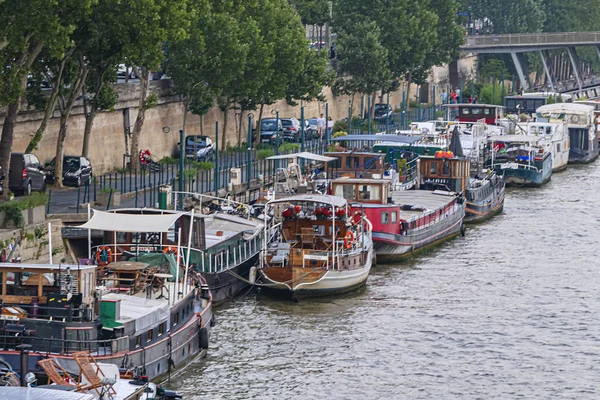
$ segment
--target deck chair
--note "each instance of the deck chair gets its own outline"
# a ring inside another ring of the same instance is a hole
[[[302,245],[303,247],[307,245],[312,246],[314,245],[315,234],[313,228],[301,228],[301,235]]]
[[[82,384],[82,376],[90,383],[83,388],[89,391],[94,390],[101,397],[108,394],[109,398],[117,394],[112,386],[116,383],[111,377],[106,377],[91,354],[85,351],[72,353],[72,357],[80,368],[79,380],[79,384]]]
[[[81,385],[77,384],[76,379],[72,378],[68,372],[53,358],[49,358],[47,359],[37,361],[39,365],[47,376],[49,383],[55,383],[56,385],[67,386],[75,387],[77,392],[85,389]]]

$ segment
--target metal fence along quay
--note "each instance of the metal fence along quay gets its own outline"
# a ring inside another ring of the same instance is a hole
[[[175,191],[182,190],[186,192],[204,193],[227,192],[232,176],[232,169],[238,169],[241,173],[241,184],[247,188],[250,182],[268,182],[281,163],[276,160],[259,159],[259,153],[269,147],[263,145],[257,149],[246,150],[244,142],[239,148],[222,151],[217,148],[211,169],[206,170],[193,161],[185,158],[183,172],[183,186],[179,186],[180,165],[179,160],[169,159],[171,163],[161,162],[143,166],[138,170],[122,169],[116,172],[95,176],[86,184],[75,189],[48,189],[49,200],[46,212],[50,214],[78,213],[87,212],[86,204],[90,203],[96,209],[110,209],[122,207],[158,207],[160,185],[171,185]],[[428,106],[397,112],[388,118],[376,120],[354,118],[350,115],[350,123],[348,134],[390,133],[408,129],[411,122],[433,120],[442,109],[435,106]],[[306,139],[297,144],[301,149],[280,152],[277,145],[271,147],[274,154],[294,153],[301,150],[319,154],[326,152],[329,145],[334,141],[331,132],[322,138]]]

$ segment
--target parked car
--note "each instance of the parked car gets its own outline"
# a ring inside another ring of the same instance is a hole
[[[264,119],[261,121],[260,142],[265,143],[276,144],[276,136],[279,132],[280,138],[283,132],[283,126],[280,118],[277,124],[277,119],[274,118]]]
[[[37,157],[33,154],[15,153],[11,153],[11,156],[9,172],[9,189],[16,194],[24,194],[29,195],[33,191],[45,192],[46,188],[46,176],[44,172],[44,168]]]
[[[391,105],[379,103],[374,105],[374,120],[386,120],[389,116],[389,120],[393,119],[394,112],[391,106]]]
[[[89,160],[82,156],[63,156],[63,184],[69,186],[74,186],[78,187],[90,181],[92,177],[92,166]],[[56,161],[54,157],[46,169],[47,182],[53,183],[55,180]]]
[[[309,135],[306,136],[309,138],[315,138],[317,135],[318,130],[317,125],[317,118],[311,118],[307,120],[309,127],[308,126]]]
[[[192,135],[186,136],[185,143],[185,158],[192,158],[198,161],[213,161],[214,157],[214,148],[212,140],[210,137],[202,135]]]
[[[301,139],[302,130],[300,121],[295,118],[283,118],[281,120],[283,128],[283,140],[294,142],[301,142],[302,138]]]

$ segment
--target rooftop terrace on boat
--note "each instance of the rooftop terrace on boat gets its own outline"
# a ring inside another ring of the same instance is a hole
[[[407,191],[397,191],[392,193],[392,199],[394,203],[401,206],[400,218],[408,221],[433,212],[438,209],[442,208],[455,199],[456,193],[451,192],[418,190],[414,191],[411,190]],[[365,208],[369,207],[367,204]]]

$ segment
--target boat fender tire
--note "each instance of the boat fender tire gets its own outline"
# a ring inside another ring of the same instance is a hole
[[[208,330],[205,328],[201,328],[199,332],[199,345],[200,349],[208,349],[209,345],[209,337]]]
[[[464,225],[461,225],[460,232],[461,236],[464,237],[466,232],[466,229]]]
[[[210,326],[213,327],[216,325],[216,318],[214,314],[211,317],[210,322]]]

